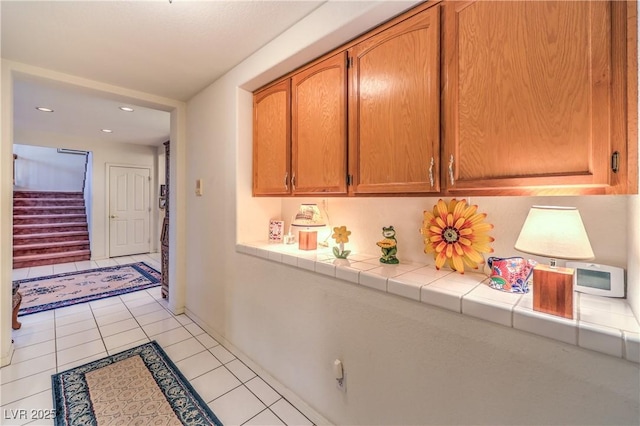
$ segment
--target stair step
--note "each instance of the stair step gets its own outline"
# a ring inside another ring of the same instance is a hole
[[[90,250],[78,250],[72,252],[44,254],[20,256],[13,258],[13,268],[16,269],[34,266],[49,265],[61,263],[73,262],[86,260],[90,260]]]
[[[13,201],[14,207],[19,206],[84,206],[84,199],[72,198],[16,198],[14,197]]]
[[[44,242],[29,244],[23,244],[13,245],[14,252],[19,251],[42,249],[59,248],[64,248],[72,246],[83,245],[88,245],[90,241],[86,240],[70,240],[72,241],[54,242]]]
[[[35,224],[69,223],[76,222],[86,222],[86,214],[32,214],[28,215],[13,215],[14,225]]]
[[[14,191],[13,194],[14,198],[70,198],[83,199],[84,197],[83,192],[71,191]]]
[[[13,218],[24,219],[29,219],[34,217],[44,219],[64,219],[66,218],[71,219],[86,218],[86,214],[42,214],[38,215],[14,215]]]
[[[44,240],[49,242],[66,241],[80,239],[84,239],[89,240],[89,235],[88,231],[70,231],[66,232],[46,232],[34,234],[14,234],[13,241],[14,246],[22,244],[34,244]]]
[[[47,244],[48,245],[36,244],[19,247],[14,247],[13,254],[14,258],[18,258],[29,255],[40,256],[57,253],[66,253],[90,249],[90,245],[88,241],[77,241],[70,244],[59,245],[59,243]]]
[[[73,256],[78,255],[90,254],[90,250],[77,250],[73,251],[69,251],[65,253],[52,253],[44,255],[27,255],[15,257],[14,258],[22,261],[25,260],[30,260],[41,257],[44,258],[57,258],[64,257],[63,255]]]
[[[84,197],[83,192],[43,191],[14,191],[13,208],[13,268],[20,268],[87,260],[91,258],[90,245]]]
[[[14,235],[40,234],[48,232],[60,232],[83,231],[87,231],[87,222],[71,222],[67,223],[34,224],[13,225]]]
[[[14,206],[14,216],[21,216],[40,215],[44,213],[60,215],[61,214],[85,214],[85,210],[84,206]]]

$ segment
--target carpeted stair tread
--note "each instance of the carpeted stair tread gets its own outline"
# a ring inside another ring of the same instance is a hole
[[[59,247],[65,247],[83,245],[88,245],[90,241],[86,240],[71,240],[73,241],[55,242],[46,243],[24,244],[13,244],[14,253],[21,250],[28,250],[43,249]]]
[[[22,215],[27,214],[37,214],[41,212],[50,212],[54,211],[67,212],[71,211],[72,212],[80,212],[80,214],[84,214],[85,208],[81,205],[75,206],[71,206],[63,205],[65,206],[54,205],[42,206],[44,205],[30,206],[18,206],[14,205],[14,214]],[[63,213],[57,213],[60,214],[65,214]]]
[[[50,265],[64,263],[74,262],[90,260],[90,251],[86,249],[82,254],[74,255],[70,255],[67,253],[54,253],[60,256],[54,257],[49,256],[47,257],[41,256],[31,259],[26,259],[22,258],[13,260],[13,269],[37,266]]]
[[[49,206],[75,206],[84,207],[84,199],[72,198],[14,198],[14,206],[19,207],[42,206],[44,207]]]
[[[14,256],[14,262],[19,261],[31,260],[38,259],[52,259],[68,257],[73,256],[90,255],[90,250],[77,250],[73,251],[54,253],[41,254],[18,256]]]
[[[13,216],[13,267],[16,268],[63,263],[90,259],[90,244],[84,196],[83,192],[45,191],[14,191]]]
[[[46,228],[44,229],[51,228],[76,227],[87,227],[87,222],[68,222],[66,223],[50,223],[28,224],[19,224],[13,225],[14,229],[28,229],[33,228],[31,229]]]
[[[87,216],[84,214],[41,214],[37,215],[13,215],[14,219],[32,219],[36,218],[41,219],[61,219],[84,218]]]
[[[13,236],[14,240],[14,246],[16,240],[29,239],[43,239],[63,237],[76,237],[83,236],[88,239],[88,231],[69,231],[65,232],[45,232],[41,233],[21,234],[17,234]]]
[[[14,198],[76,198],[84,199],[83,192],[73,191],[25,191],[15,190],[14,193]]]

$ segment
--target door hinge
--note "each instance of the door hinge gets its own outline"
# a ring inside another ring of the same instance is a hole
[[[353,185],[353,176],[349,174],[347,174],[346,178],[346,182],[347,186],[349,186]]]
[[[612,154],[611,159],[611,168],[614,173],[617,173],[619,170],[619,161],[620,153],[617,151],[616,151]]]
[[[353,65],[353,57],[347,57],[346,63],[346,67],[349,68],[351,68]]]

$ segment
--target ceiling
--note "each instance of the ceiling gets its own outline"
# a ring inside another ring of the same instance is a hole
[[[93,1],[11,1],[1,0],[0,5],[2,58],[17,62],[180,101],[187,100],[318,7],[324,1],[239,1],[203,0]],[[118,107],[124,104],[75,87],[32,78],[16,81],[14,88],[14,131],[25,130],[69,135],[78,138],[150,145],[159,145],[169,138],[169,113],[133,105],[135,112],[123,112]],[[54,109],[54,113],[45,113],[35,110],[39,105]],[[100,131],[104,128],[114,130],[109,135]]]

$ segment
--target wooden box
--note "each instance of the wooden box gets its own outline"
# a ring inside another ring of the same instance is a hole
[[[570,268],[552,268],[547,265],[542,265],[538,264],[534,269],[533,276],[533,309],[537,311],[570,319],[573,319],[573,278],[574,270]]]

